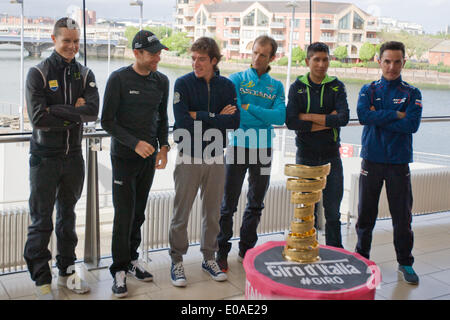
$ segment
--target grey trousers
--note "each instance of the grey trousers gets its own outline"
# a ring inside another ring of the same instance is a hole
[[[187,253],[189,244],[187,227],[191,210],[199,189],[202,202],[202,211],[201,234],[200,249],[205,260],[213,260],[218,249],[217,236],[219,233],[220,206],[224,191],[225,167],[222,160],[222,164],[193,164],[177,163],[174,172],[175,195],[174,204],[174,211],[170,226],[169,235],[170,250],[169,253],[174,264],[183,261],[183,255]]]

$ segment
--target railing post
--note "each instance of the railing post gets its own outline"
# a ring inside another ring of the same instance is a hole
[[[101,150],[101,138],[88,138],[86,141],[86,152],[87,174],[87,197],[86,212],[85,235],[84,263],[88,270],[97,269],[107,267],[99,265],[101,256],[100,251],[100,240],[99,217],[99,205],[98,182],[98,172],[97,151]],[[95,127],[86,127],[84,132],[91,133],[95,133]]]

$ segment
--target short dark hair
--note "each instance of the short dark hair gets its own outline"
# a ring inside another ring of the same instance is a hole
[[[278,45],[276,41],[271,37],[266,35],[261,35],[255,39],[253,46],[258,43],[262,45],[265,45],[270,44],[272,49],[271,52],[270,58],[271,58],[276,55],[277,49],[278,49]]]
[[[68,17],[64,17],[62,18],[61,18],[55,23],[53,31],[53,34],[55,37],[59,35],[60,33],[60,29],[62,28],[75,29],[79,31],[80,31],[80,29],[78,23],[74,20]]]
[[[208,55],[211,61],[214,57],[215,58],[217,59],[217,63],[214,67],[215,72],[216,70],[217,72],[218,68],[217,66],[222,57],[219,47],[214,39],[207,37],[202,37],[198,39],[192,44],[192,45],[190,49],[191,52],[199,52],[208,54]]]
[[[390,41],[382,44],[380,48],[380,54],[379,58],[381,59],[382,56],[384,51],[387,50],[398,50],[402,51],[403,58],[405,58],[405,46],[402,42],[396,41]]]
[[[307,49],[307,58],[309,59],[317,52],[324,52],[330,55],[329,48],[325,43],[321,42],[315,42],[311,44],[310,44]]]

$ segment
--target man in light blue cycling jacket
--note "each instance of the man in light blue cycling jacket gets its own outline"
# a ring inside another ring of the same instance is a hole
[[[233,216],[236,211],[244,179],[247,172],[249,172],[247,202],[240,231],[239,252],[238,260],[241,262],[247,250],[253,248],[257,241],[257,229],[264,206],[264,198],[269,186],[272,151],[272,142],[274,135],[273,125],[284,125],[286,112],[284,90],[282,83],[269,75],[270,68],[269,63],[274,60],[277,49],[277,44],[275,40],[267,36],[260,36],[254,42],[252,50],[252,64],[250,68],[244,71],[232,74],[229,78],[234,83],[237,94],[237,102],[240,112],[240,128],[229,135],[230,141],[226,155],[226,175],[224,195],[221,207],[220,230],[218,237],[219,249],[216,260],[222,271],[226,272],[228,268],[227,258],[232,245],[229,241],[232,236],[233,222]]]

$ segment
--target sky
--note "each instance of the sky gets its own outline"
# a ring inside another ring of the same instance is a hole
[[[346,2],[353,3],[365,11],[378,16],[388,16],[403,21],[415,22],[421,24],[427,33],[434,33],[443,30],[450,22],[449,16],[450,10],[450,0],[409,0],[405,1],[397,0],[351,0],[347,1],[337,0],[326,0],[330,2]],[[96,11],[99,18],[111,18],[120,19],[139,18],[139,8],[134,6],[129,6],[129,0],[86,0],[86,5],[88,9]],[[82,6],[82,0],[24,0],[24,7],[25,15],[34,16],[43,16],[58,17],[65,14],[70,6]],[[144,19],[161,20],[169,21],[173,19],[173,16],[176,0],[144,0]],[[0,0],[0,13],[5,13],[13,15],[20,15],[20,6],[16,4],[10,4],[10,0]]]

